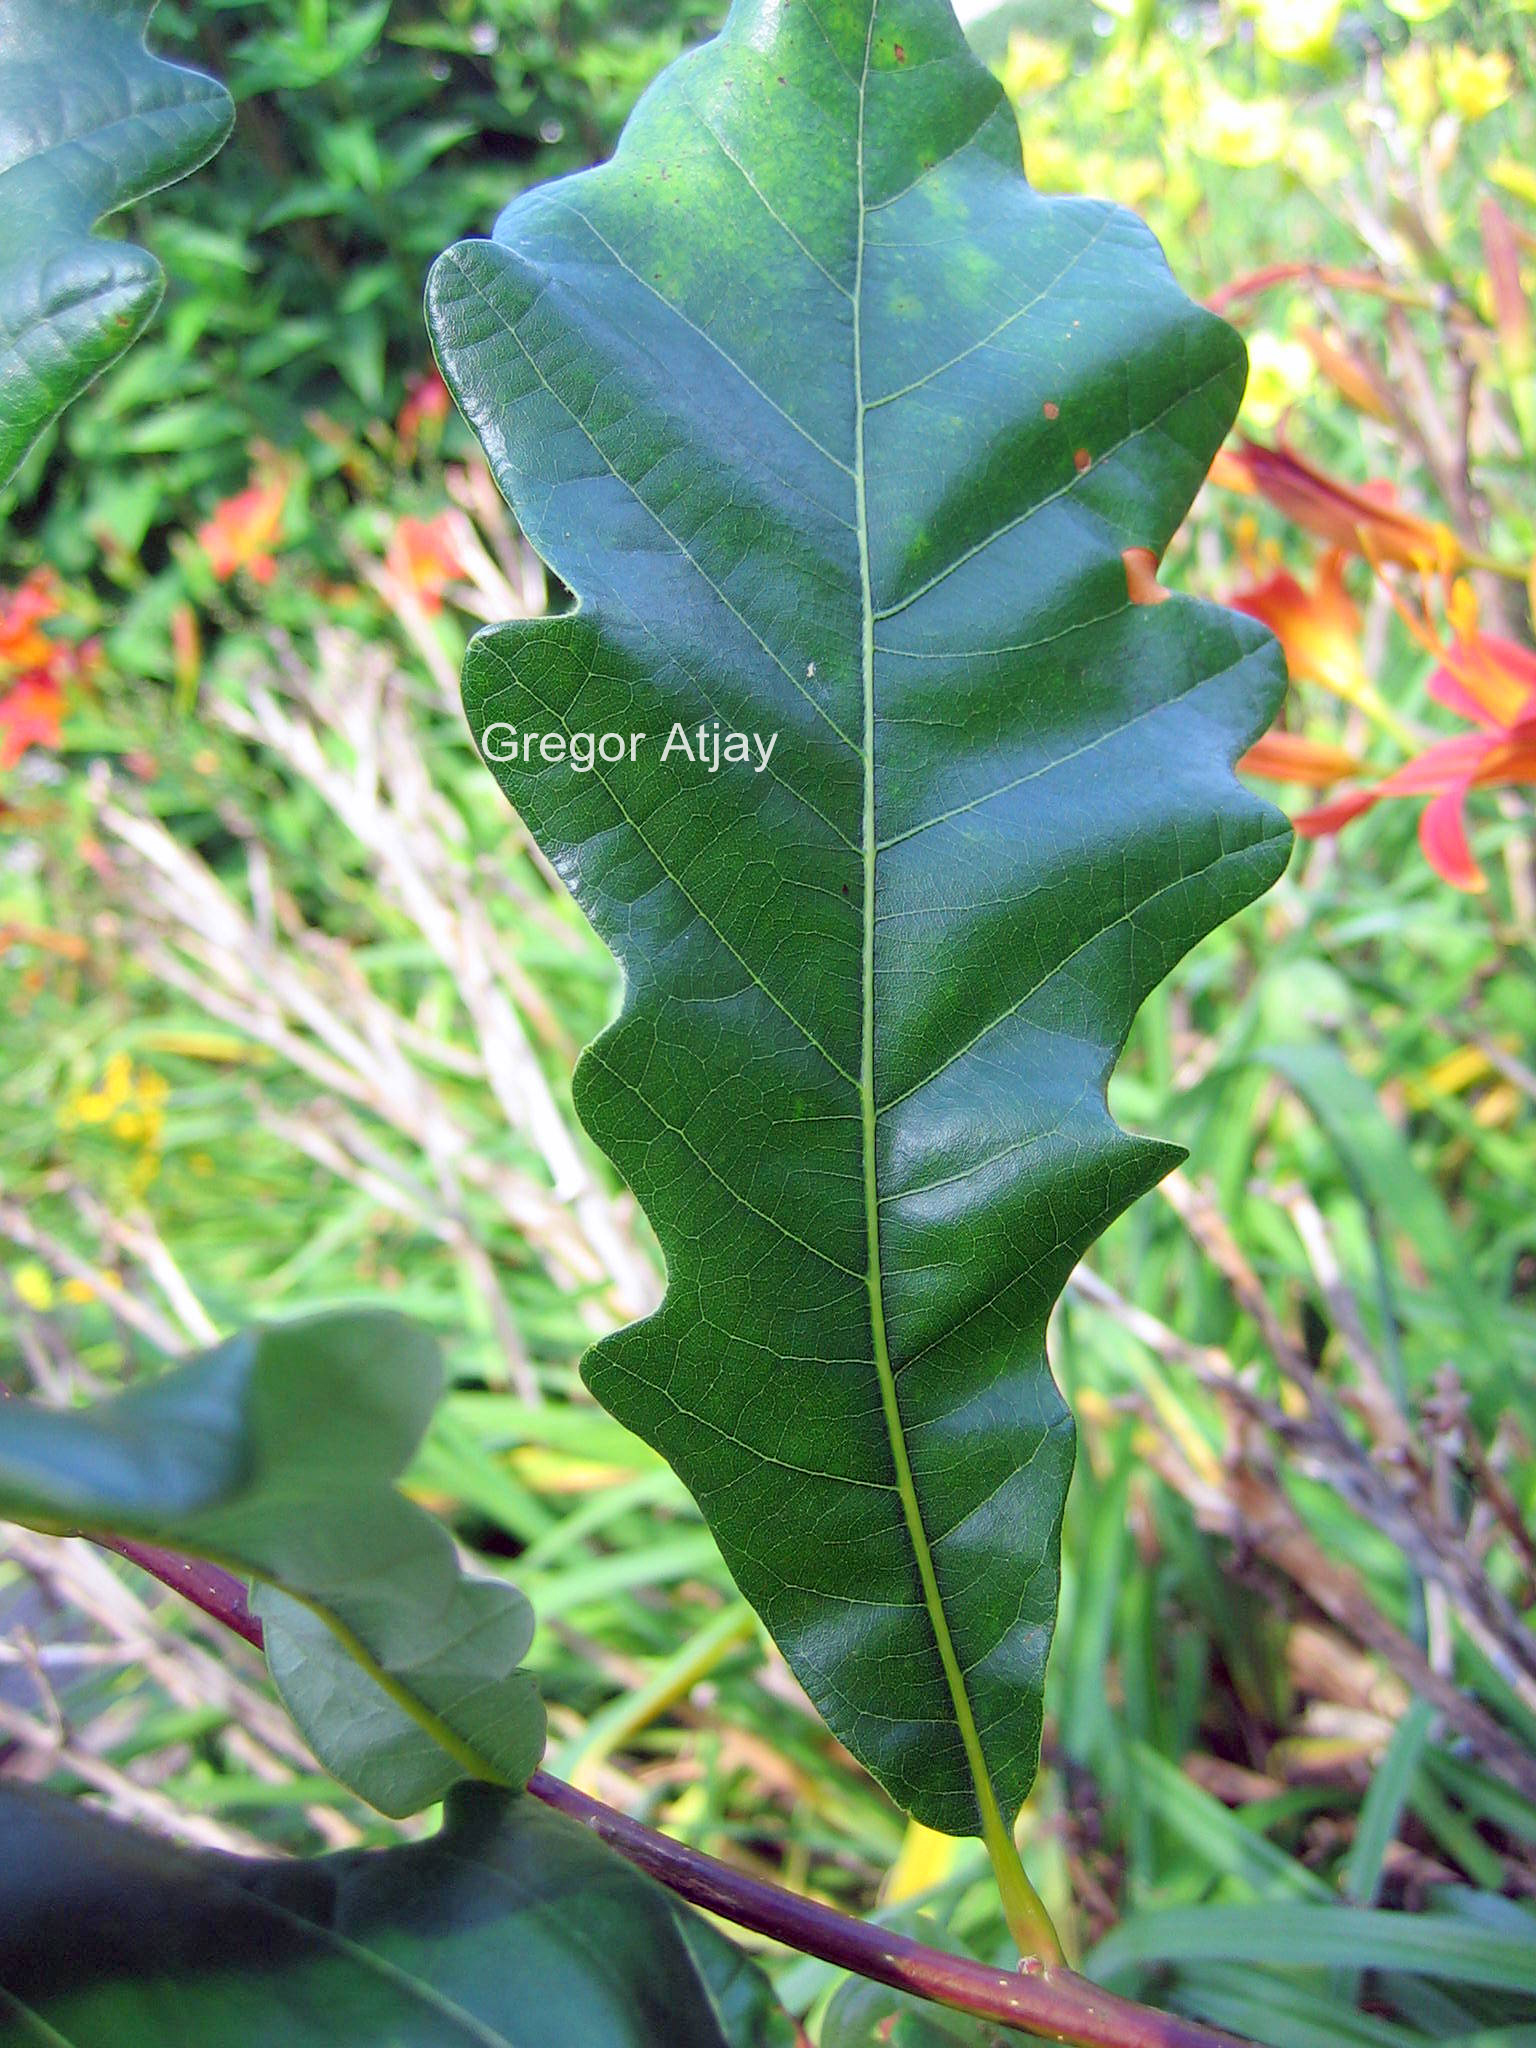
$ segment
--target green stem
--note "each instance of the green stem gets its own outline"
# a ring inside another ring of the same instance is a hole
[[[1466,562],[1469,566],[1520,584],[1525,584],[1532,574],[1532,565],[1507,561],[1461,544],[1461,551]]]
[[[722,1610],[655,1671],[646,1685],[622,1697],[590,1720],[584,1733],[568,1746],[559,1763],[562,1776],[578,1782],[618,1748],[625,1745],[707,1676],[736,1646],[753,1634],[756,1624],[752,1608],[739,1601]]]

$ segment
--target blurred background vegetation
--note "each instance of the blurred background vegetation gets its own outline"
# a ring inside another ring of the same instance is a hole
[[[1175,587],[1246,603],[1282,631],[1294,684],[1280,727],[1251,760],[1310,830],[1281,886],[1195,953],[1145,1008],[1112,1093],[1121,1120],[1183,1141],[1190,1163],[1094,1249],[1057,1316],[1053,1359],[1082,1424],[1043,1778],[1021,1826],[1030,1868],[1090,1972],[1283,2048],[1536,2044],[1536,1263],[1536,693],[1528,578],[1536,543],[1536,12],[1514,0],[1243,0],[1176,6],[1024,0],[967,22],[1018,108],[1034,182],[1113,197],[1145,214],[1184,285],[1240,322],[1253,358],[1243,429],[1163,570]],[[253,1318],[386,1298],[441,1335],[456,1382],[411,1483],[491,1569],[510,1569],[535,1602],[555,1770],[721,1856],[990,1957],[1005,1953],[980,1850],[912,1829],[825,1734],[733,1590],[696,1512],[663,1465],[584,1397],[574,1365],[588,1340],[654,1301],[659,1278],[642,1219],[572,1121],[569,1070],[615,1001],[614,971],[477,762],[457,708],[457,664],[474,625],[555,602],[433,375],[419,307],[427,262],[527,185],[601,158],[647,79],[717,21],[713,0],[165,0],[156,41],[227,81],[240,115],[222,155],[118,224],[163,260],[171,286],[150,335],[45,438],[0,507],[0,1380],[60,1401],[101,1391]],[[319,1774],[269,1702],[260,1673],[159,1589],[80,1546],[15,1535],[0,1554],[2,1768],[79,1790],[189,1840],[294,1851],[399,1834]],[[821,2048],[980,2042],[986,2033],[780,1958],[779,1989]]]

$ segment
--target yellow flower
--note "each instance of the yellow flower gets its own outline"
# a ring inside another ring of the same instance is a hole
[[[971,1845],[958,1838],[938,1833],[914,1820],[909,1820],[898,1856],[888,1871],[881,1892],[882,1904],[895,1905],[925,1894],[949,1880]]]
[[[1260,328],[1249,337],[1249,376],[1242,404],[1244,419],[1265,430],[1272,428],[1286,411],[1301,397],[1314,381],[1315,368],[1311,354],[1303,343]]]
[[[1189,140],[1195,154],[1234,168],[1252,168],[1278,160],[1286,149],[1289,129],[1289,109],[1286,100],[1275,95],[1245,101],[1218,88],[1209,94],[1199,108]]]
[[[1508,156],[1500,156],[1489,166],[1488,175],[1491,181],[1506,191],[1536,207],[1536,170]]]
[[[1418,45],[1412,45],[1406,50],[1385,60],[1383,69],[1388,92],[1400,118],[1406,127],[1415,132],[1425,131],[1433,119],[1439,104],[1434,58],[1430,51]]]
[[[1416,24],[1428,22],[1446,11],[1452,0],[1387,0],[1387,5],[1403,19]]]
[[[71,1278],[63,1283],[62,1294],[70,1303],[89,1304],[99,1298],[98,1288],[85,1279]],[[119,1274],[109,1268],[102,1270],[99,1276],[101,1289],[108,1293],[121,1292],[124,1282]]]
[[[135,1069],[130,1055],[117,1051],[107,1060],[99,1087],[75,1095],[59,1110],[59,1124],[67,1129],[83,1125],[106,1125],[119,1141],[151,1151],[160,1146],[170,1085],[162,1075],[147,1066]]]
[[[1494,51],[1482,56],[1465,44],[1459,43],[1437,55],[1437,71],[1440,94],[1446,105],[1468,122],[1480,120],[1500,106],[1510,97],[1513,72],[1512,60],[1506,53]]]
[[[117,1104],[106,1092],[89,1091],[76,1095],[66,1106],[61,1118],[66,1123],[100,1124],[108,1122],[116,1112]]]
[[[52,1277],[39,1262],[32,1260],[20,1265],[11,1276],[11,1283],[18,1298],[28,1307],[39,1313],[45,1312],[52,1307],[55,1298]]]
[[[1256,42],[1276,57],[1293,61],[1318,62],[1330,51],[1342,10],[1342,0],[1245,0],[1240,11],[1254,21]]]
[[[1163,188],[1165,181],[1164,167],[1157,159],[1146,156],[1136,156],[1121,160],[1111,159],[1107,165],[1103,189],[1108,196],[1127,208],[1139,209]]]
[[[1314,189],[1324,189],[1337,185],[1348,168],[1349,160],[1328,135],[1316,127],[1297,125],[1292,129],[1286,148],[1287,165],[1303,183]]]
[[[1050,136],[1036,136],[1029,139],[1025,147],[1025,170],[1030,183],[1039,191],[1049,193],[1081,190],[1081,164],[1077,153],[1062,139]]]
[[[1050,89],[1063,82],[1070,71],[1070,56],[1066,45],[1017,30],[1010,36],[1001,75],[1003,87],[1010,99],[1018,100]]]

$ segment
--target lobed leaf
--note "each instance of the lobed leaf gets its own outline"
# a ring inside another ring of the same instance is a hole
[[[0,1789],[0,2048],[64,2042],[75,2048],[379,2048],[679,2048],[768,2048],[776,2012],[764,1978],[724,1937],[581,1828],[528,1798],[467,1786],[452,1796],[443,1830],[427,1841],[382,1851],[351,1851],[311,1860],[261,1860],[180,1849],[60,1798],[10,1784]]]
[[[233,121],[232,103],[216,81],[150,54],[144,38],[155,0],[0,0],[0,485],[8,479],[41,431],[139,336],[159,302],[164,282],[161,266],[147,251],[91,232],[98,220],[190,172],[218,150]]]
[[[1113,1124],[1105,1084],[1138,1003],[1192,943],[1273,881],[1287,857],[1285,821],[1235,783],[1229,764],[1268,725],[1284,681],[1277,647],[1253,621],[1147,587],[1237,407],[1245,375],[1241,341],[1178,291],[1149,232],[1116,207],[1029,190],[1012,113],[941,0],[737,0],[721,37],[677,62],[640,102],[612,163],[517,198],[487,240],[453,247],[431,273],[427,310],[443,370],[533,545],[579,598],[573,613],[478,634],[465,665],[466,710],[502,785],[625,968],[624,1008],[578,1068],[577,1110],[643,1202],[667,1258],[669,1290],[658,1314],[598,1344],[583,1367],[601,1402],[667,1456],[696,1496],[733,1572],[834,1731],[919,1820],[998,1841],[1035,1775],[1073,1431],[1044,1354],[1050,1306],[1086,1244],[1178,1156]],[[709,768],[662,743],[709,726],[778,738],[768,764]],[[648,733],[623,761],[582,770],[506,734]]]
[[[351,1310],[240,1334],[190,1363],[83,1410],[57,1410],[15,1400],[0,1406],[0,1515],[46,1530],[133,1538],[202,1556],[254,1577],[271,1671],[296,1720],[324,1765],[384,1812],[406,1814],[432,1803],[463,1775],[522,1786],[542,1755],[545,1716],[531,1678],[519,1668],[534,1630],[529,1603],[506,1581],[466,1577],[447,1531],[394,1486],[421,1437],[442,1388],[442,1368],[433,1341],[405,1319],[383,1312]]]

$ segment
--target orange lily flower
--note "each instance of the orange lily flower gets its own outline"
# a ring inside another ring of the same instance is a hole
[[[1428,686],[1435,699],[1478,728],[1437,742],[1372,788],[1353,792],[1297,817],[1295,827],[1304,838],[1328,835],[1390,796],[1430,795],[1420,819],[1420,844],[1431,867],[1453,886],[1472,893],[1486,889],[1486,879],[1471,852],[1465,828],[1465,801],[1472,789],[1536,781],[1536,655],[1517,644],[1474,631],[1457,638]]]
[[[1277,728],[1262,736],[1236,763],[1240,771],[1271,780],[1322,788],[1358,772],[1362,764],[1357,756],[1342,748]]]
[[[280,533],[287,491],[286,480],[273,476],[252,482],[246,489],[219,503],[209,521],[197,529],[197,538],[218,581],[226,581],[243,567],[260,585],[272,582],[277,565],[271,550]]]
[[[41,621],[58,615],[61,607],[55,579],[48,569],[34,570],[14,592],[0,592],[0,674],[15,674],[48,665],[54,654],[56,645],[40,629]]]
[[[17,682],[0,700],[0,771],[14,767],[32,746],[53,750],[62,745],[64,700],[58,681],[44,671],[34,671]]]
[[[1319,371],[1350,404],[1378,420],[1389,421],[1392,415],[1379,372],[1363,353],[1355,353],[1347,342],[1310,326],[1299,329],[1299,337],[1310,353]]]
[[[1334,548],[1320,560],[1310,592],[1284,568],[1261,583],[1232,595],[1226,602],[1269,627],[1280,640],[1292,681],[1314,680],[1348,702],[1357,702],[1370,688],[1359,647],[1361,621],[1343,581],[1343,552]]]
[[[398,520],[386,554],[386,570],[391,581],[399,588],[414,595],[427,612],[440,611],[443,592],[449,582],[467,574],[453,533],[453,515],[446,511],[425,522],[406,515]]]
[[[1240,474],[1249,490],[1258,492],[1296,523],[1341,550],[1362,555],[1374,562],[1389,562],[1423,570],[1450,571],[1462,560],[1461,544],[1447,526],[1415,516],[1401,507],[1390,484],[1374,483],[1356,487],[1313,467],[1284,447],[1268,448],[1245,438],[1241,450],[1222,463],[1217,480],[1228,484]]]

